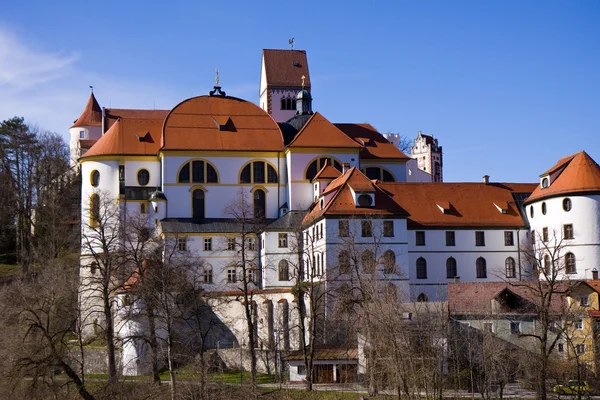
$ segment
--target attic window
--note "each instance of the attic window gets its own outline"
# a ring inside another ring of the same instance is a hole
[[[357,198],[357,205],[360,207],[371,207],[373,204],[373,199],[372,195],[368,194],[359,194]]]
[[[235,131],[235,128],[232,121],[230,117],[226,116],[214,116],[213,119],[217,127],[220,131]]]
[[[151,136],[149,132],[148,132],[142,136],[136,132],[137,133],[135,133],[137,137],[139,142],[148,142],[152,143],[153,142]]]
[[[547,177],[543,177],[541,181],[541,188],[544,189],[549,187],[549,178]]]
[[[507,214],[508,210],[508,203],[503,201],[497,201],[499,202],[494,202],[494,206],[503,214]]]
[[[437,207],[445,214],[449,213],[451,209],[451,206],[449,202],[447,201],[438,201],[440,202],[436,202]]]

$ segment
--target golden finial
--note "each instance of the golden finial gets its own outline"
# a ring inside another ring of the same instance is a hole
[[[216,72],[216,77],[215,82],[216,80],[216,85],[219,85],[219,72],[217,67]]]
[[[306,78],[303,74],[301,78],[302,80],[302,89],[304,89],[305,85],[305,80]]]

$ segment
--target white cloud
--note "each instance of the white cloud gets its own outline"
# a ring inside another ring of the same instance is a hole
[[[96,97],[102,106],[128,108],[170,108],[177,103],[180,97],[161,86],[148,82],[127,80],[120,77],[101,73],[84,68],[83,56],[76,52],[66,53],[55,52],[51,50],[39,50],[14,33],[0,25],[0,121],[15,116],[23,116],[27,123],[60,133],[67,139],[69,126],[81,114],[89,95],[89,86],[93,84]]]

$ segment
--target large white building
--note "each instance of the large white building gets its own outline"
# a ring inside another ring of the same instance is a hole
[[[186,99],[169,110],[133,110],[101,108],[92,93],[81,116],[70,129],[72,158],[79,162],[82,179],[82,233],[84,238],[98,218],[100,196],[116,201],[121,216],[136,215],[145,218],[149,227],[168,241],[174,241],[179,257],[201,261],[204,289],[216,296],[236,298],[240,291],[240,269],[235,267],[240,233],[239,211],[258,221],[261,227],[242,244],[247,252],[254,299],[258,305],[260,344],[274,343],[276,332],[285,332],[282,348],[297,349],[297,330],[291,322],[297,317],[292,289],[296,279],[312,279],[350,291],[349,267],[382,281],[405,299],[424,301],[445,298],[446,284],[455,280],[484,282],[531,278],[531,267],[521,252],[531,242],[532,232],[550,231],[563,236],[578,267],[568,271],[578,278],[590,278],[600,259],[600,167],[583,152],[564,159],[542,176],[540,184],[483,182],[471,183],[411,182],[408,158],[369,124],[333,123],[312,108],[306,52],[295,50],[263,50],[259,105],[227,95],[217,86],[210,94]],[[239,346],[245,338],[243,307],[239,301],[214,310],[228,332],[214,338],[215,346]],[[124,370],[131,375],[145,370],[134,361],[142,356],[138,347],[124,343]],[[91,263],[89,246],[82,246],[81,273],[82,284],[98,273]],[[441,182],[441,146],[437,159],[426,160],[437,180]],[[421,133],[414,146],[425,145],[432,145]],[[119,331],[122,336],[142,328],[128,326]]]

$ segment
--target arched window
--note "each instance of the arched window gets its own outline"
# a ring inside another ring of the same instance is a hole
[[[573,274],[577,273],[576,268],[576,262],[574,254],[569,252],[565,256],[565,272],[568,274]]]
[[[178,178],[178,183],[218,183],[218,176],[217,171],[213,165],[203,160],[195,160],[188,162],[181,167]]]
[[[452,279],[456,277],[457,275],[457,264],[455,258],[451,257],[449,257],[446,262],[446,272],[447,278]]]
[[[322,157],[312,161],[309,165],[306,171],[305,178],[310,181],[314,178],[319,171],[324,167],[326,161],[329,161],[329,165],[332,165],[341,172],[342,170],[342,165],[336,160],[332,158],[328,157]]]
[[[396,258],[395,254],[392,250],[388,250],[383,254],[383,258],[384,272],[386,274],[395,274],[396,272]]]
[[[193,202],[192,206],[193,210],[193,219],[200,220],[205,218],[205,195],[204,191],[200,189],[193,190]]]
[[[279,262],[278,269],[278,280],[281,281],[289,281],[289,265],[287,261],[288,260],[282,260]]]
[[[255,161],[249,163],[243,167],[240,173],[239,183],[278,183],[278,176],[277,172],[275,168],[269,164],[263,161]]]
[[[370,250],[366,250],[362,253],[361,257],[362,269],[363,272],[371,274],[375,272],[375,258],[374,253]]]
[[[211,265],[205,265],[202,271],[202,279],[203,283],[210,284],[214,283],[213,282],[213,269]]]
[[[505,270],[506,278],[515,278],[516,276],[516,272],[515,261],[512,257],[508,257],[505,261]]]
[[[147,208],[146,203],[142,202],[141,204],[140,202],[140,213],[142,214],[146,214],[147,212]]]
[[[139,170],[137,175],[138,183],[140,186],[144,186],[148,184],[149,182],[149,171],[146,169],[143,169]]]
[[[98,187],[99,183],[100,175],[99,171],[95,170],[93,170],[90,176],[90,182],[93,187]]]
[[[569,212],[571,210],[572,206],[572,204],[570,198],[566,198],[564,199],[563,200],[563,207],[564,211]]]
[[[98,226],[100,223],[100,197],[96,194],[92,194],[90,198],[90,225],[93,226]]]
[[[392,302],[396,300],[398,296],[397,287],[394,283],[390,282],[384,286],[384,296],[387,300],[391,300]]]
[[[387,182],[394,182],[396,181],[393,175],[388,171],[380,167],[368,167],[360,169],[369,179],[382,181]]]
[[[350,256],[348,251],[346,250],[340,250],[338,257],[339,270],[340,274],[346,274],[350,272]]]
[[[479,257],[476,261],[476,277],[481,279],[486,278],[487,278],[487,272],[486,261],[483,257]]]
[[[426,260],[422,257],[419,257],[416,262],[416,278],[419,279],[427,279],[427,264]]]
[[[266,218],[266,195],[263,189],[258,189],[253,192],[254,206],[253,204],[254,216],[256,218]]]
[[[420,293],[417,298],[417,302],[427,302],[428,300],[428,296],[424,293]]]
[[[547,253],[544,257],[544,271],[546,275],[547,276],[551,276],[552,272],[552,264],[550,256]]]

